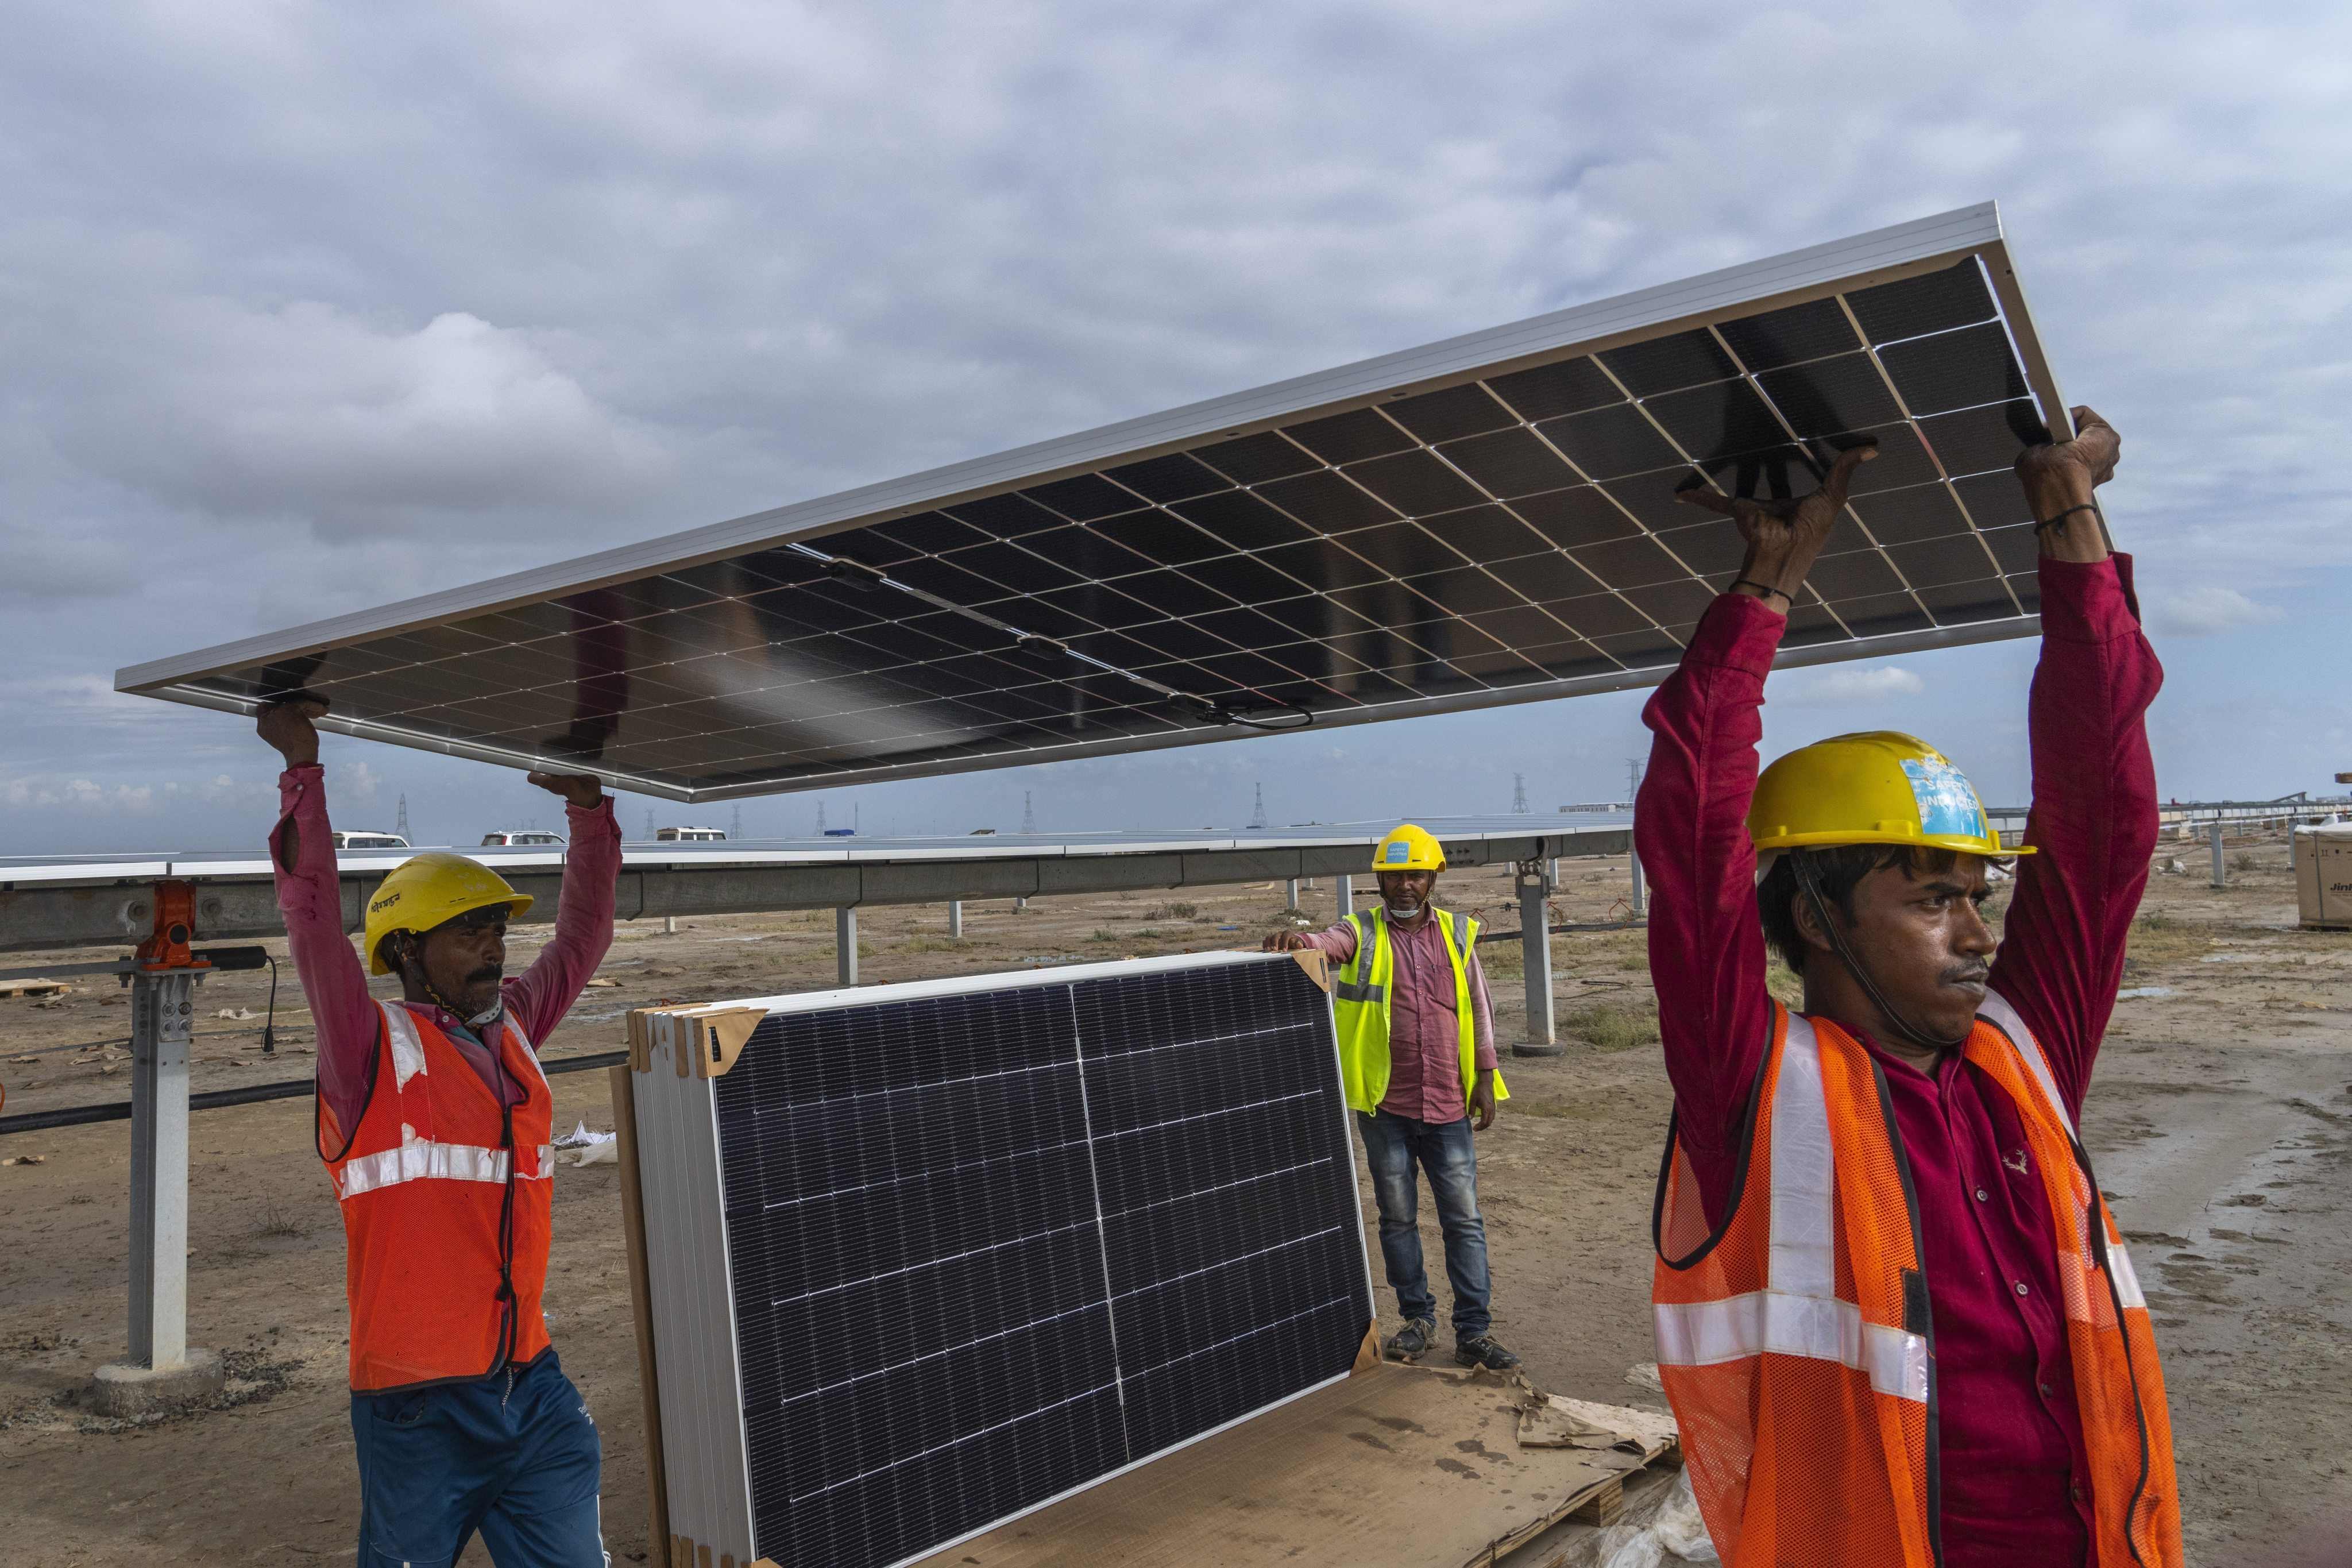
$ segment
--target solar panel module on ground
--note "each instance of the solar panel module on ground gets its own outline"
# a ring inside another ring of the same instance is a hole
[[[1660,678],[1742,556],[1734,525],[1676,499],[1694,487],[1759,497],[1805,493],[1841,448],[1874,441],[1843,524],[1791,615],[1783,662],[1811,664],[2033,632],[2033,534],[2011,461],[2065,414],[1990,204],[1336,370],[541,570],[119,672],[119,688],[236,711],[298,689],[327,698],[343,731],[518,765],[597,772],[617,786],[692,801],[1188,743],[1262,729],[1354,722],[1647,685]]]
[[[717,1005],[770,1008],[732,1067],[712,1079],[679,1073],[657,1053],[633,1079],[671,1531],[723,1557],[856,1568],[901,1563],[1348,1373],[1374,1314],[1328,998],[1288,955],[1224,954],[1142,961]]]

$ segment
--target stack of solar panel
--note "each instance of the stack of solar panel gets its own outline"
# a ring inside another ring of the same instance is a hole
[[[1328,996],[1290,957],[1216,953],[731,1003],[633,1018],[634,1104],[669,1531],[695,1562],[883,1568],[926,1553],[1349,1373],[1373,1314]]]

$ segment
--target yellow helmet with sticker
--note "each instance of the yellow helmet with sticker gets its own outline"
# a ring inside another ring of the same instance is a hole
[[[1375,872],[1413,870],[1443,871],[1447,864],[1442,847],[1433,836],[1416,825],[1406,823],[1391,831],[1377,847],[1371,869]]]
[[[1936,749],[1916,737],[1892,731],[1836,736],[1793,751],[1766,768],[1752,796],[1748,823],[1752,844],[1759,852],[1856,844],[1912,845],[1989,857],[2032,853],[2031,847],[2004,848],[1966,776]]]
[[[404,860],[384,878],[368,900],[363,937],[370,973],[380,976],[393,972],[383,954],[383,939],[398,930],[423,933],[473,910],[503,904],[509,917],[520,915],[532,906],[532,897],[518,892],[501,877],[479,862],[450,852],[427,852]]]

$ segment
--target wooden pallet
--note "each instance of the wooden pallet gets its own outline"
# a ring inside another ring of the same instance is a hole
[[[60,995],[71,993],[75,988],[71,984],[37,978],[0,981],[0,997]]]

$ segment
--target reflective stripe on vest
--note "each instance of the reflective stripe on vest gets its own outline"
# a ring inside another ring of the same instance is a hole
[[[450,1180],[502,1184],[508,1180],[509,1158],[507,1150],[419,1140],[374,1153],[348,1159],[338,1172],[331,1172],[343,1199],[415,1180]],[[547,1180],[552,1176],[553,1146],[541,1144],[536,1151],[537,1169],[520,1173],[520,1180]]]
[[[1679,1420],[1695,1492],[1721,1560],[1731,1568],[1864,1562],[1927,1568],[1942,1560],[1935,1432],[1937,1394],[1930,1301],[1900,1137],[1880,1068],[1861,1043],[1837,1026],[1789,1014],[1774,1003],[1774,1037],[1759,1075],[1730,1212],[1708,1231],[1687,1163],[1671,1137],[1658,1192],[1654,1310],[1661,1377]],[[1963,1051],[2014,1102],[2049,1201],[2076,1399],[2088,1452],[2089,1502],[2098,1562],[2177,1568],[2182,1559],[2167,1405],[2149,1318],[2119,1231],[2095,1184],[2048,1060],[2016,1009],[1990,993]]]

